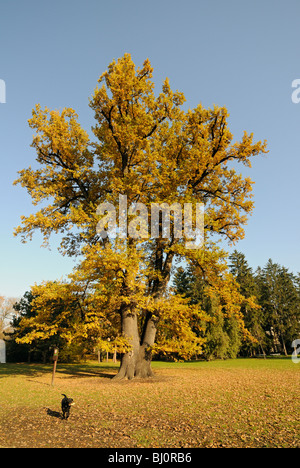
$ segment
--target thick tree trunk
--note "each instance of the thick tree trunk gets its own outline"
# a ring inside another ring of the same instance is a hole
[[[117,380],[126,379],[130,380],[134,378],[145,378],[152,377],[153,373],[151,369],[151,361],[152,357],[151,348],[154,344],[156,332],[156,328],[155,324],[151,318],[150,313],[146,320],[143,336],[141,341],[139,336],[138,329],[137,315],[129,310],[124,310],[122,313],[122,332],[131,345],[132,349],[127,353],[122,356],[120,368],[118,374],[113,378]]]
[[[139,354],[139,350],[140,346],[138,330],[137,315],[131,311],[130,307],[124,306],[121,312],[121,319],[122,333],[127,340],[131,346],[131,350],[123,355],[121,361],[121,365],[118,373],[115,377],[115,379],[130,379],[134,378],[137,358]]]
[[[153,373],[151,368],[152,354],[151,347],[155,344],[156,328],[156,323],[152,319],[152,314],[148,313],[145,324],[140,347],[139,354],[136,365],[136,377],[143,378],[153,377]]]
[[[122,379],[145,378],[152,377],[153,373],[151,367],[152,353],[151,349],[155,342],[157,320],[153,318],[152,313],[149,312],[146,317],[141,336],[141,339],[139,335],[137,316],[135,312],[131,310],[130,305],[124,305],[121,309],[122,333],[127,339],[132,347],[131,351],[122,356],[119,372],[113,379]],[[151,293],[155,300],[160,299],[165,293],[170,276],[174,253],[171,251],[168,252],[164,261],[162,247],[159,247],[156,253],[156,269],[161,272],[162,278],[154,281],[151,289]]]

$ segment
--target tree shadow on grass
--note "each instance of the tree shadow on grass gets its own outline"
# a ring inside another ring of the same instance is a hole
[[[4,364],[0,364],[0,379],[6,377],[30,376],[33,377],[45,373],[49,372],[52,367],[51,365],[36,364],[20,363],[8,363]]]
[[[78,378],[97,377],[111,379],[117,374],[118,367],[107,364],[103,364],[99,365],[95,364],[71,364],[61,363],[58,361],[56,373],[64,376],[66,378]],[[44,364],[34,363],[30,364],[26,363],[8,363],[6,364],[0,364],[0,378],[24,376],[29,377],[35,377],[52,372],[53,368],[53,364]]]
[[[65,374],[65,378],[78,378],[97,377],[111,379],[115,376],[118,370],[115,366],[106,365],[96,366],[88,366],[84,364],[83,365],[77,364],[73,365],[62,365],[57,367],[57,373]]]
[[[71,372],[73,373],[67,372],[68,375],[64,375],[64,378],[66,379],[70,379],[77,378],[75,379],[94,377],[109,379],[113,379],[116,374],[116,373],[96,372],[87,372],[83,371],[85,372]],[[65,374],[65,372],[61,372],[61,374]]]

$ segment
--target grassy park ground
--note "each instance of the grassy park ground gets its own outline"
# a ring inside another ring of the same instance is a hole
[[[290,358],[271,358],[267,359],[240,359],[224,361],[181,363],[153,362],[155,377],[149,380],[123,381],[114,381],[110,379],[117,371],[118,365],[110,363],[58,364],[54,385],[51,386],[52,365],[35,364],[0,364],[0,447],[162,447],[190,448],[195,447],[300,447],[300,410],[299,398],[300,364],[294,364]],[[65,393],[75,401],[69,420],[62,420],[60,410],[61,393]]]

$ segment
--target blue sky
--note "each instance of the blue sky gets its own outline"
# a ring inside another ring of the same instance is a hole
[[[19,297],[34,283],[49,279],[60,278],[70,272],[74,265],[74,260],[61,256],[56,250],[59,241],[53,238],[51,251],[40,247],[41,237],[37,234],[31,243],[23,245],[12,233],[22,214],[29,214],[34,209],[25,190],[11,185],[19,170],[34,164],[35,152],[30,146],[32,134],[27,122],[36,103],[56,109],[70,106],[78,112],[80,124],[88,131],[93,123],[93,114],[87,104],[99,77],[113,59],[129,52],[139,67],[147,57],[154,68],[154,80],[158,92],[164,78],[168,75],[172,88],[183,92],[187,100],[186,107],[195,107],[200,101],[204,106],[225,105],[230,113],[230,127],[236,141],[240,139],[244,130],[253,132],[256,140],[264,139],[268,141],[269,155],[257,159],[248,173],[255,182],[255,210],[247,225],[245,239],[234,246],[245,254],[251,267],[263,266],[270,258],[296,272],[300,271],[300,253],[299,249],[300,223],[299,183],[300,161],[300,105],[292,102],[292,81],[300,77],[300,0],[184,0],[153,0],[149,2],[142,0],[80,0],[26,0],[2,1],[0,7],[0,78],[6,82],[6,104],[0,104],[0,153],[1,161],[0,184],[1,208],[0,239],[0,294]]]

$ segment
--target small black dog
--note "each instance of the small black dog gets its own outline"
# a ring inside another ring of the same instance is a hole
[[[61,394],[65,397],[62,400],[61,404],[63,415],[63,419],[67,419],[69,418],[71,406],[75,404],[73,400],[74,399],[68,398],[65,394]]]

